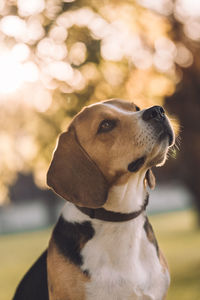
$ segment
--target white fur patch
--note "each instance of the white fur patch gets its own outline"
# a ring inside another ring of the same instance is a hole
[[[144,299],[161,300],[168,287],[168,274],[163,272],[154,245],[150,243],[143,228],[144,222],[144,216],[141,216],[131,221],[123,223],[114,223],[102,222],[98,224],[92,221],[95,231],[95,236],[85,246],[81,252],[84,263],[82,267],[83,270],[88,269],[91,276],[91,281],[86,286],[87,294],[86,300],[109,300]]]
[[[83,260],[82,270],[88,270],[92,279],[86,285],[86,300],[126,300],[130,299],[147,300],[162,300],[167,290],[169,283],[169,275],[167,270],[163,270],[159,260],[155,246],[148,240],[144,228],[145,216],[143,213],[137,218],[127,222],[107,222],[90,218],[78,210],[73,204],[67,203],[63,211],[63,217],[70,222],[79,222],[90,221],[95,231],[94,237],[86,243],[81,252]],[[123,186],[117,186],[112,188],[109,194],[107,203],[110,203],[110,208],[120,211],[124,206],[126,211],[133,211],[133,208],[137,210],[143,205],[145,191],[143,184],[143,179],[139,178],[137,174],[133,174],[130,179],[130,182]]]

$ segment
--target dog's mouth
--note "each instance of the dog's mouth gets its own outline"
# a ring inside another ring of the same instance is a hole
[[[147,157],[143,156],[135,160],[130,163],[129,163],[128,167],[128,171],[131,172],[135,172],[139,171],[140,168],[144,165],[146,158]]]
[[[174,134],[172,129],[167,119],[162,123],[158,125],[156,129],[160,132],[159,133],[158,141],[161,142],[166,139],[168,139],[168,145],[169,147],[173,145],[174,143]]]
[[[172,128],[163,108],[160,106],[154,106],[148,109],[147,109],[143,112],[142,119],[146,122],[152,125],[156,132],[155,133],[158,137],[158,142],[160,142],[168,138],[169,143],[168,146],[172,146],[174,142],[174,134]]]
[[[168,152],[168,148],[174,144],[174,133],[170,123],[162,107],[158,106],[154,106],[142,112],[142,119],[145,123],[143,125],[145,129],[142,134],[139,132],[139,137],[137,141],[138,145],[142,145],[141,150],[141,156],[137,157],[131,162],[129,163],[128,168],[128,172],[137,172],[144,166],[155,166],[160,164],[165,161],[167,152]]]

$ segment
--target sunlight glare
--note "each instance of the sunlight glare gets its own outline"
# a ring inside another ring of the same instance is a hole
[[[20,63],[13,59],[12,55],[6,54],[0,56],[0,93],[9,93],[13,92],[18,89],[21,85],[23,81],[23,74],[22,67]]]
[[[15,49],[12,50],[14,51],[6,52],[0,55],[0,93],[5,94],[14,92],[22,86],[24,82],[34,82],[39,79],[38,78],[39,74],[37,66],[32,62],[20,63],[24,60],[22,55],[20,58],[19,55]],[[24,53],[25,57],[27,56],[26,50]]]
[[[30,61],[28,62],[27,62],[22,65],[23,69],[23,71],[24,81],[29,82],[34,82],[38,80],[39,76],[39,72],[38,68],[35,63],[34,63]]]

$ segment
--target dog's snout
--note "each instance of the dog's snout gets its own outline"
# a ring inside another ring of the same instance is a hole
[[[142,116],[142,118],[144,121],[148,121],[153,120],[161,121],[165,119],[165,113],[164,109],[160,106],[154,106],[150,108],[145,110]]]

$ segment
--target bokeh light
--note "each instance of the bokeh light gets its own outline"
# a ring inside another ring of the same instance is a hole
[[[29,1],[23,0],[17,0],[18,8],[19,15],[24,16],[30,16],[32,15],[41,13],[44,10],[45,6],[45,1],[43,0],[27,0]]]
[[[69,59],[70,63],[77,66],[81,64],[86,60],[87,50],[85,44],[81,42],[76,42],[71,46],[69,54]]]
[[[172,115],[172,121],[176,132],[180,130],[183,135],[180,155],[174,146],[171,154],[177,158],[170,166],[171,158],[163,170],[163,177],[157,176],[161,180],[168,177],[176,180],[171,193],[176,196],[177,180],[183,181],[180,185],[189,187],[196,197],[198,204],[200,194],[198,169],[200,145],[199,138],[199,86],[200,58],[199,54],[200,42],[200,0],[107,0],[103,1],[73,0],[0,0],[0,200],[0,211],[7,222],[6,217],[1,206],[13,201],[14,211],[17,206],[11,191],[20,177],[31,178],[40,189],[46,189],[46,175],[58,135],[68,127],[74,115],[80,111],[83,106],[99,101],[111,98],[121,98],[135,103],[142,109],[152,106],[165,104],[180,117],[180,122]],[[199,258],[196,250],[196,259],[191,268],[191,259],[188,260],[187,268],[183,269],[180,261],[176,263],[178,271],[173,273],[171,294],[167,295],[171,299],[199,299],[199,270],[195,264]],[[53,202],[48,193],[48,209],[44,208],[46,214]],[[174,257],[175,238],[169,253]],[[45,201],[43,195],[39,211],[41,212]],[[181,228],[181,235],[186,246],[185,233]],[[169,223],[163,225],[165,237]],[[49,219],[55,214],[56,210],[53,206]],[[184,211],[183,225],[188,222]],[[191,237],[191,232],[187,231],[187,242]],[[28,198],[34,197],[28,188]],[[12,293],[8,277],[7,288]],[[10,274],[13,264],[7,275],[13,280]],[[173,238],[177,235],[177,227],[170,226],[176,228]],[[191,288],[185,285],[186,281],[190,283]],[[196,285],[196,294],[191,293]],[[21,191],[25,187],[23,181]],[[193,238],[198,236],[197,230]],[[38,197],[34,202],[41,201]],[[4,294],[0,298],[5,299]],[[24,214],[25,219],[29,218]],[[24,201],[19,197],[19,201]],[[174,293],[175,297],[170,296]]]
[[[34,82],[38,80],[39,72],[37,66],[33,62],[29,61],[23,62],[28,56],[29,52],[27,47],[23,45],[15,45],[11,52],[7,51],[0,55],[0,93],[10,93],[14,92],[22,86],[26,82]]]
[[[17,39],[23,39],[23,38],[26,34],[26,23],[24,20],[17,16],[6,16],[1,20],[0,27],[2,32],[8,36],[11,36],[16,38]]]
[[[73,1],[29,0],[8,1],[2,0],[0,4],[0,11],[1,17],[0,28],[0,103],[7,114],[13,117],[18,109],[23,112],[23,121],[18,116],[18,126],[8,130],[7,134],[13,136],[19,128],[23,127],[25,139],[31,140],[28,136],[35,136],[32,140],[36,145],[34,155],[34,159],[30,157],[30,170],[37,175],[39,169],[31,161],[39,162],[41,159],[47,163],[55,135],[50,136],[51,141],[41,150],[43,138],[34,129],[37,123],[47,126],[48,130],[56,135],[62,127],[63,119],[71,117],[85,104],[111,97],[119,97],[140,102],[145,106],[152,105],[156,102],[162,105],[164,97],[171,95],[174,91],[176,85],[180,80],[181,76],[180,68],[187,68],[191,66],[194,60],[189,41],[198,42],[200,38],[200,6],[197,0],[188,1],[184,0],[163,0],[159,1],[153,0],[122,1],[100,2],[96,1],[89,3],[85,1],[80,5]],[[173,39],[171,18],[179,20],[186,38],[186,42]],[[27,124],[27,118],[35,120],[31,128]],[[27,161],[27,155],[21,151],[21,160]],[[13,173],[24,168],[25,164],[20,164]],[[41,175],[39,181],[41,186]],[[12,100],[12,105],[8,105]],[[7,173],[12,173],[9,169]]]

